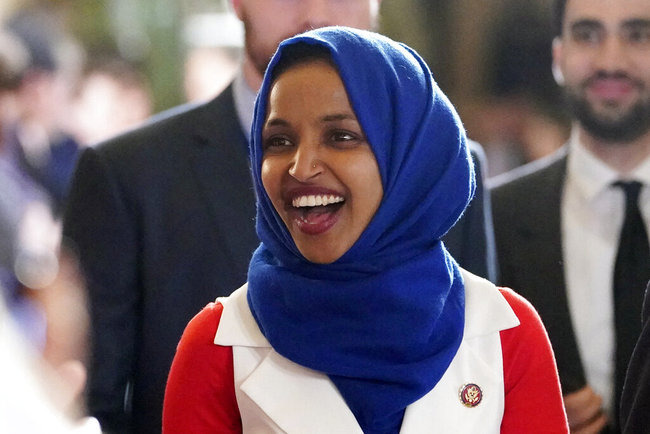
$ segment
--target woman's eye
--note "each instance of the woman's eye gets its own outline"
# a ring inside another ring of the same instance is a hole
[[[327,143],[334,148],[345,149],[353,148],[361,144],[365,143],[365,137],[363,133],[359,133],[355,131],[344,130],[340,130],[332,130],[326,134],[326,140]]]
[[[284,147],[291,146],[291,142],[288,138],[284,137],[279,137],[275,136],[277,137],[271,137],[267,139],[264,140],[264,149],[275,148],[280,148]]]
[[[336,131],[332,133],[331,138],[334,142],[347,142],[349,141],[356,140],[356,136],[348,132],[344,131]]]

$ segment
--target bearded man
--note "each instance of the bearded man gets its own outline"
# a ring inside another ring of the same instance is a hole
[[[650,5],[647,0],[557,0],[555,13],[556,35],[553,44],[553,74],[564,90],[568,107],[574,117],[569,142],[556,154],[498,177],[491,187],[500,284],[516,288],[536,306],[545,324],[555,351],[571,432],[619,432],[617,415],[626,367],[640,330],[643,293],[650,274],[647,227],[650,221]]]

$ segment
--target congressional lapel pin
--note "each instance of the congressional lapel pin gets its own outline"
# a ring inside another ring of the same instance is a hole
[[[473,383],[463,384],[460,388],[459,396],[461,403],[465,406],[469,408],[473,408],[480,404],[482,400],[483,396],[483,392],[479,386]]]

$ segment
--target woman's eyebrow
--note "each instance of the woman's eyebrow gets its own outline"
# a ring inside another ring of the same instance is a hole
[[[350,113],[341,113],[337,114],[329,114],[322,117],[321,116],[321,121],[324,122],[330,122],[344,120],[355,120],[356,122],[356,116]]]
[[[289,122],[281,118],[273,118],[269,119],[265,122],[264,127],[281,126],[289,126]]]

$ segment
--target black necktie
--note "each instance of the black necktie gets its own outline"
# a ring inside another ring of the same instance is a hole
[[[619,240],[619,245],[614,270],[614,288],[616,345],[615,382],[615,397],[614,401],[616,422],[618,415],[618,408],[627,366],[635,344],[641,329],[641,308],[643,301],[644,290],[650,278],[650,249],[645,225],[638,206],[638,199],[642,184],[638,182],[618,182],[613,185],[623,188],[626,196],[625,217]]]

